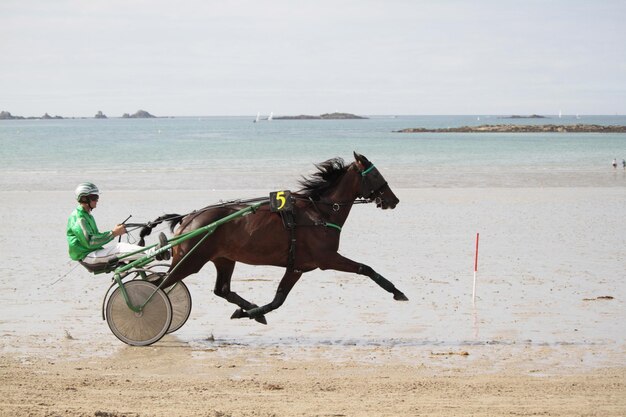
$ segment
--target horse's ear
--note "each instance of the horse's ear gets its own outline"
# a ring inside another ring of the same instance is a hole
[[[354,151],[353,152],[354,156],[357,166],[358,164],[359,169],[363,170],[367,168],[367,165],[369,161],[364,156],[359,154]]]

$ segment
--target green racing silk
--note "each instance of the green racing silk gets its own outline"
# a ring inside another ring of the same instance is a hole
[[[78,206],[72,213],[68,219],[66,233],[69,249],[69,255],[72,260],[82,260],[90,253],[101,248],[106,244],[113,240],[114,237],[111,231],[103,232],[99,232],[94,217],[81,206]]]

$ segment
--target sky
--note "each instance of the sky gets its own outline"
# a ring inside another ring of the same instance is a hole
[[[164,0],[0,0],[0,109],[20,116],[60,115],[66,117],[90,117],[101,111],[111,118],[142,109],[159,116],[251,115],[272,113],[276,115],[319,114],[337,111],[366,115],[505,114],[626,114],[626,0],[481,1],[321,0],[312,1],[290,0]]]

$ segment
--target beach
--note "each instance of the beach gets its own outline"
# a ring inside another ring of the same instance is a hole
[[[409,302],[398,302],[366,277],[331,271],[314,271],[304,275],[282,307],[267,316],[267,327],[250,320],[230,320],[235,307],[213,294],[214,269],[209,266],[185,280],[194,299],[191,317],[182,329],[149,347],[130,347],[115,339],[101,315],[102,298],[110,284],[110,275],[92,275],[68,261],[64,232],[66,218],[74,207],[71,191],[0,191],[3,222],[0,248],[4,259],[0,281],[0,343],[1,415],[200,416],[311,416],[478,415],[621,416],[626,413],[626,336],[623,331],[626,291],[624,280],[624,187],[503,188],[394,188],[401,202],[394,211],[376,209],[373,205],[355,206],[342,232],[340,254],[372,266],[407,295]],[[186,212],[223,199],[259,197],[265,190],[106,191],[95,214],[101,230],[133,214],[135,221],[149,220],[168,212]],[[232,288],[257,303],[269,302],[283,273],[278,268],[237,265]],[[471,300],[476,232],[481,234],[475,303]]]

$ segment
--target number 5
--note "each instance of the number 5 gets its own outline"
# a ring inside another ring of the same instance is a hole
[[[277,192],[276,199],[280,201],[280,204],[277,209],[280,210],[284,207],[286,203],[286,199],[284,195],[286,193],[283,191]]]

